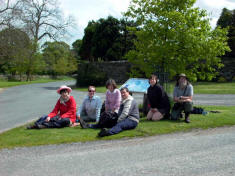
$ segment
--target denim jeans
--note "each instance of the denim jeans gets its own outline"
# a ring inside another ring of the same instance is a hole
[[[124,130],[128,130],[136,128],[136,127],[138,124],[137,122],[132,120],[128,118],[127,118],[123,120],[122,121],[117,123],[115,126],[108,130],[108,133],[112,135],[115,134],[119,133]]]

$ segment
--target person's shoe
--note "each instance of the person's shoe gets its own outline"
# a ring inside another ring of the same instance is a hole
[[[25,128],[27,129],[37,129],[37,126],[35,125],[30,125]]]
[[[89,128],[89,126],[81,117],[80,119],[80,126],[84,129]]]
[[[41,129],[48,128],[44,125],[41,125],[39,124],[35,127],[38,127],[35,129]]]
[[[186,123],[190,123],[189,117],[185,117],[185,121]]]
[[[108,131],[108,129],[105,128],[101,129],[101,130],[98,134],[99,137],[109,136],[110,134]]]

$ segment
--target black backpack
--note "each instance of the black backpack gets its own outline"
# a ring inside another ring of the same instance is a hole
[[[101,128],[110,128],[116,125],[117,123],[118,118],[118,114],[114,112],[115,113],[109,112],[103,112],[100,116],[99,124]]]

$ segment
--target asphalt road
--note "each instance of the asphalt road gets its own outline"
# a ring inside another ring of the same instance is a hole
[[[75,81],[64,81],[60,82],[55,82],[39,84],[35,84],[25,85],[8,88],[0,92],[0,132],[2,132],[15,127],[36,119],[43,115],[48,114],[53,108],[59,96],[56,92],[59,86],[64,85],[75,85]],[[235,95],[194,95],[194,105],[224,105],[235,106]],[[83,92],[73,91],[72,93],[77,103],[77,107],[79,107],[87,93]],[[139,93],[132,94],[137,101],[137,103],[143,103],[143,94]],[[104,93],[97,93],[103,101],[105,96]]]
[[[0,176],[39,176],[43,175],[58,176],[122,176],[130,175],[131,176],[219,176],[235,176],[235,127],[212,129],[202,131],[194,131],[186,133],[180,133],[156,136],[152,137],[131,139],[110,141],[105,141],[101,140],[93,142],[44,146],[24,148],[18,148],[10,150],[6,149],[0,151]]]

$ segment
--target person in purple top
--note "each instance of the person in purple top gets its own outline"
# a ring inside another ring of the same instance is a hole
[[[119,89],[117,89],[117,87],[116,82],[112,79],[108,79],[110,80],[107,80],[106,84],[106,88],[108,89],[106,93],[105,107],[105,111],[108,112],[113,112],[117,113],[120,107],[121,98],[121,94]]]
[[[105,108],[104,112],[101,113],[99,122],[95,124],[88,124],[82,119],[80,119],[80,123],[82,128],[101,128],[107,125],[112,127],[113,126],[117,123],[116,122],[118,116],[118,112],[120,107],[121,101],[121,93],[119,89],[117,89],[117,87],[116,83],[113,79],[109,79],[106,83],[106,89],[107,87],[105,103]],[[108,116],[112,119],[113,119],[111,123],[111,121],[107,121],[106,118]],[[104,121],[105,119],[105,123],[104,125]]]

